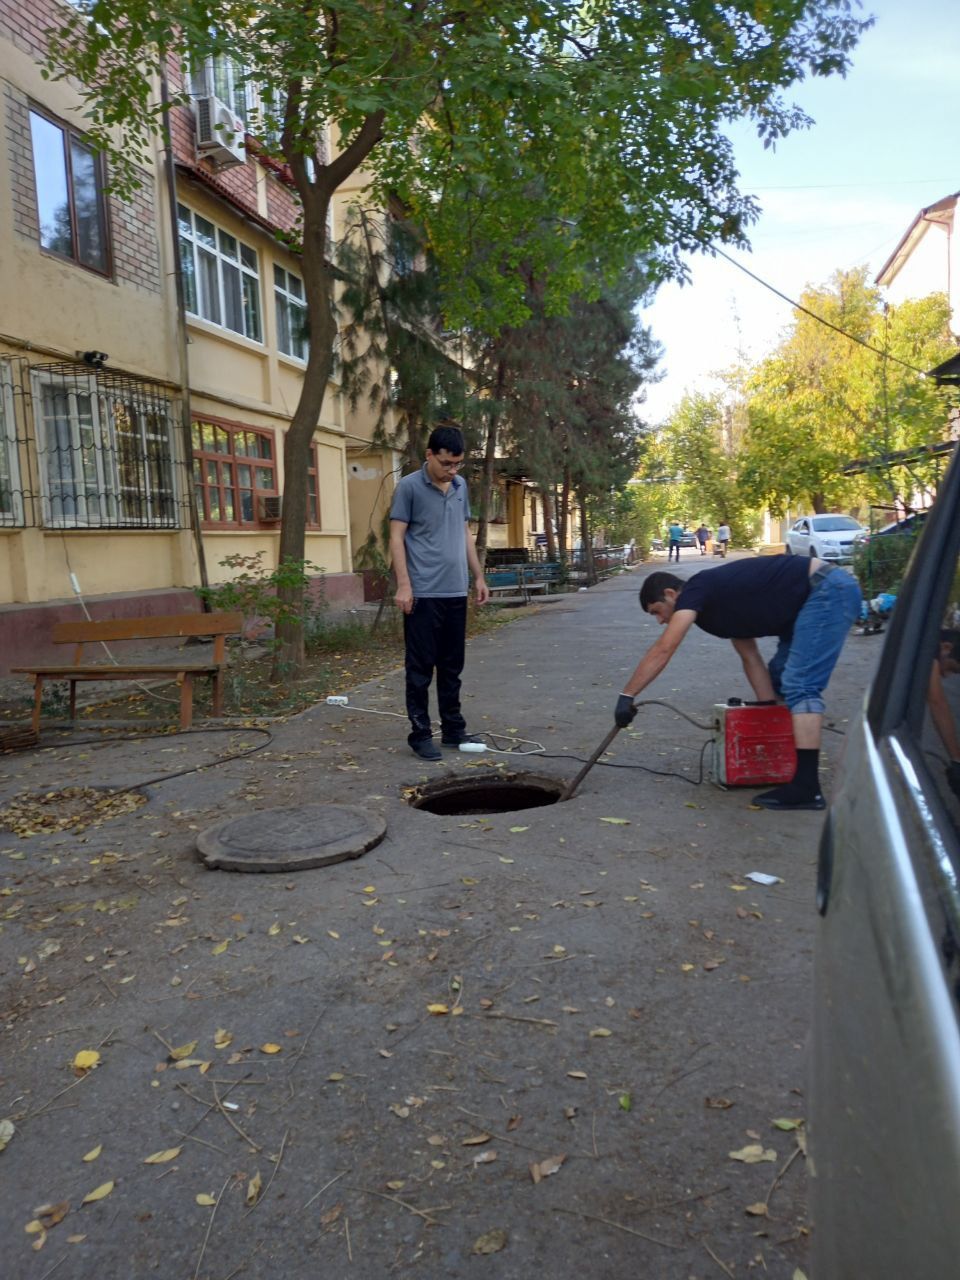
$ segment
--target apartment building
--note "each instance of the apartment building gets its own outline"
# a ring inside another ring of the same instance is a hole
[[[296,199],[288,173],[265,155],[252,134],[250,91],[226,59],[191,69],[170,68],[171,92],[186,84],[192,102],[171,112],[172,152],[157,143],[134,197],[125,201],[109,193],[107,161],[86,142],[79,96],[69,83],[43,79],[44,31],[59,19],[59,0],[0,0],[0,245],[0,657],[0,672],[44,650],[52,621],[62,616],[128,616],[195,608],[204,570],[212,583],[228,577],[227,556],[262,552],[266,569],[276,564],[283,489],[283,436],[299,397],[308,343],[299,259],[281,240],[296,224]],[[327,599],[351,604],[363,598],[353,570],[346,444],[356,464],[379,472],[377,508],[389,499],[391,458],[368,446],[370,425],[350,414],[337,386],[331,383],[317,424],[310,461],[306,559],[323,569]],[[332,213],[334,235],[349,192]],[[177,307],[177,274],[182,282],[183,312]]]

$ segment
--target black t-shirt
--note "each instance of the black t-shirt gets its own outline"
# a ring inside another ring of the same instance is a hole
[[[709,634],[722,638],[791,637],[797,615],[809,595],[809,559],[802,557],[782,555],[741,560],[695,574],[682,588],[676,602],[676,610],[689,609],[697,612],[696,625]]]

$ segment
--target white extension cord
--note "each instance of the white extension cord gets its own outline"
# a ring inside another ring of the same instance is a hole
[[[505,741],[519,745],[505,748],[478,742],[467,742],[459,744],[459,751],[476,755],[482,753],[527,756],[545,753],[545,746],[538,742],[521,738],[511,734],[503,734],[480,730],[473,736]],[[390,716],[406,720],[404,714],[393,711],[361,707],[350,703],[347,695],[328,695],[325,700],[328,705],[363,713]],[[519,750],[520,745],[531,748],[528,750]]]

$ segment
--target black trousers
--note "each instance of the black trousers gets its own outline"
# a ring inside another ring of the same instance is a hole
[[[436,672],[436,689],[442,734],[455,738],[463,734],[466,726],[460,708],[461,675],[465,659],[465,638],[467,601],[465,597],[415,599],[412,611],[404,616],[406,691],[406,706],[411,725],[408,742],[412,744],[432,737],[428,700],[430,682]]]

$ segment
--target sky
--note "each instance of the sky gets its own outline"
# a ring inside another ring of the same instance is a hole
[[[749,231],[750,251],[724,249],[756,274],[795,300],[808,284],[824,284],[835,271],[867,263],[872,280],[921,208],[960,189],[960,0],[877,0],[863,9],[878,19],[854,51],[852,69],[846,77],[803,81],[787,94],[816,121],[810,129],[792,134],[767,152],[746,123],[732,130],[741,190],[754,195],[764,211]],[[690,259],[691,284],[664,286],[640,316],[666,350],[660,364],[664,379],[649,388],[639,414],[649,423],[662,422],[686,392],[720,390],[715,374],[737,363],[739,352],[752,364],[770,352],[791,322],[791,308],[725,260],[699,255]]]

